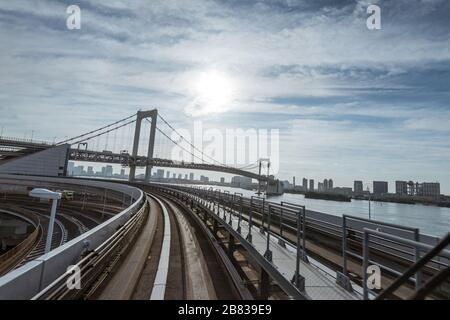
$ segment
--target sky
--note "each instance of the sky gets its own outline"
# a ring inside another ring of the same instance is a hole
[[[265,1],[236,0],[210,1],[200,0],[128,1],[122,0],[100,1],[3,1],[0,5],[0,126],[4,135],[41,139],[50,141],[86,132],[134,113],[139,109],[156,109],[177,128],[191,128],[194,121],[202,121],[204,127],[222,130],[229,128],[278,129],[280,133],[278,178],[291,180],[295,174],[297,181],[304,177],[320,180],[332,177],[336,185],[353,186],[353,180],[362,180],[368,185],[373,179],[390,181],[390,191],[394,192],[394,180],[440,181],[442,193],[450,194],[450,2],[446,0],[342,1],[269,0]],[[366,25],[367,8],[371,3],[381,7],[381,30],[369,30]],[[66,8],[74,3],[81,8],[81,30],[68,30]]]

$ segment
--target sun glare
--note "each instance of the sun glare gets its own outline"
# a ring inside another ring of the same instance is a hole
[[[193,94],[195,98],[190,108],[189,113],[197,115],[201,115],[225,112],[229,108],[233,98],[234,89],[233,87],[232,80],[224,73],[217,71],[208,71],[200,74],[193,84]]]

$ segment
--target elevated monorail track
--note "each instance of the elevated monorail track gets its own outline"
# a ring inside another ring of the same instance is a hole
[[[253,224],[261,228],[261,232],[268,232],[268,217],[271,221],[270,232],[273,236],[278,238],[281,244],[288,243],[294,246],[298,246],[297,239],[297,217],[289,213],[287,209],[291,204],[285,203],[284,214],[282,205],[268,202],[264,199],[245,198],[238,194],[232,194],[210,190],[177,186],[167,186],[159,185],[160,189],[171,190],[185,194],[193,199],[205,201],[211,206],[222,206],[244,221],[251,219]],[[303,242],[300,246],[304,247],[308,255],[340,274],[343,272],[343,226],[313,218],[305,211],[305,222],[302,226],[304,235]],[[370,243],[370,262],[380,266],[382,270],[382,289],[387,287],[416,261],[415,251],[397,242],[375,237]],[[346,272],[349,278],[357,284],[362,285],[363,231],[356,228],[347,228],[346,233]],[[421,281],[426,282],[438,273],[449,267],[450,261],[447,250],[445,254],[431,260],[421,270]],[[417,288],[416,279],[411,279],[397,290],[393,298],[403,298],[411,296]],[[446,279],[440,289],[434,291],[430,296],[431,298],[444,299],[449,299],[449,285],[450,279]],[[394,227],[388,224],[384,225],[375,221],[371,222],[375,229]]]

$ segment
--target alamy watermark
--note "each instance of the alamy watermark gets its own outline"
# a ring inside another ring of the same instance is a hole
[[[69,290],[80,290],[81,288],[81,271],[79,267],[75,265],[72,265],[67,268],[66,274],[68,275],[66,282],[66,285]]]
[[[81,29],[81,10],[79,6],[77,5],[71,5],[67,7],[66,12],[69,16],[67,17],[66,22],[67,29],[72,30],[77,30]]]
[[[381,10],[380,6],[374,4],[370,4],[367,8],[366,12],[369,15],[366,20],[366,25],[369,30],[381,30]],[[69,15],[66,20],[66,25],[68,30],[81,30],[81,8],[77,5],[71,5],[67,7],[66,12]]]
[[[367,8],[367,14],[369,14],[369,15],[366,21],[366,25],[369,30],[380,30],[381,28],[381,8],[377,5],[369,5]]]
[[[381,288],[381,270],[379,266],[377,265],[370,265],[369,267],[368,265],[366,272],[368,276],[366,282],[367,288],[371,290],[380,290]]]
[[[240,128],[226,129],[204,129],[202,121],[194,121],[193,130],[183,129],[177,130],[178,134],[173,131],[171,139],[178,142],[171,150],[171,159],[179,161],[190,162],[198,162],[203,159],[205,163],[220,164],[237,168],[244,167],[257,163],[261,159],[270,159],[270,174],[276,175],[279,171],[280,165],[279,161],[280,157],[280,136],[279,129],[257,129],[253,128],[245,129]],[[179,139],[180,133],[184,139]]]

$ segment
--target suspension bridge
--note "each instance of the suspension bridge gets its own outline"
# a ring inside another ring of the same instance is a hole
[[[12,158],[60,146],[69,145],[67,161],[78,161],[98,163],[118,164],[125,168],[129,168],[129,182],[137,181],[136,168],[145,168],[145,176],[144,181],[149,182],[153,167],[201,170],[219,172],[247,177],[256,180],[260,183],[275,183],[275,178],[269,174],[270,163],[268,159],[259,159],[251,163],[247,163],[240,167],[228,165],[203,151],[201,146],[195,145],[161,115],[156,110],[141,111],[109,124],[82,134],[53,143],[12,138],[0,137],[0,164]],[[173,151],[176,146],[178,152]],[[174,153],[178,156],[175,160]]]

